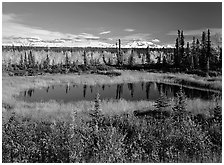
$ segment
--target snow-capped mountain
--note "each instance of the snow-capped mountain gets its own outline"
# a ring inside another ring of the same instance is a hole
[[[115,48],[116,46],[116,44],[112,44],[95,40],[85,41],[79,41],[67,40],[69,41],[63,40],[55,40],[51,41],[41,40],[20,39],[18,39],[11,42],[1,44],[4,46],[10,45],[19,46],[23,46],[42,47],[90,47],[109,48]],[[170,48],[174,46],[168,45],[164,46],[164,45],[155,44],[155,43],[147,41],[133,41],[126,44],[122,44],[121,47],[122,48],[148,48],[146,47],[153,48],[161,48],[165,47],[166,48]]]
[[[155,48],[162,48],[162,46],[157,44],[152,43],[154,42],[144,41],[132,41],[134,42],[130,42],[122,46],[124,48],[148,48],[146,47]]]

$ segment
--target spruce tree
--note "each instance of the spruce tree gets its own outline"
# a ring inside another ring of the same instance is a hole
[[[191,67],[189,68],[194,69],[196,64],[195,63],[197,62],[196,57],[196,44],[195,37],[193,37],[192,45],[191,48],[191,52],[190,56],[191,66],[190,64]]]
[[[69,58],[67,53],[66,52],[65,63],[66,68],[68,68],[70,64]]]
[[[147,46],[146,51],[146,60],[147,64],[150,64],[150,59],[149,46]]]
[[[103,116],[102,111],[100,106],[100,102],[101,102],[99,93],[97,93],[95,100],[94,108],[91,110],[89,114],[91,118],[90,126],[92,127],[95,132],[98,132],[99,130],[99,126],[102,124],[103,120]]]
[[[84,59],[84,66],[87,66],[87,58],[85,50],[84,51],[84,56],[83,54],[84,58],[83,61]]]
[[[187,67],[185,68],[188,68],[193,69],[192,65],[193,67],[193,59],[191,55],[190,57],[190,49],[189,42],[187,42],[186,52],[184,60],[186,61],[184,61],[185,65],[183,65]]]
[[[174,65],[177,67],[179,67],[179,40],[177,37],[175,47],[174,60]]]
[[[46,60],[44,62],[44,69],[48,69],[49,68],[50,60],[48,54],[47,55]]]
[[[201,54],[200,49],[200,43],[198,39],[197,38],[196,45],[196,49],[195,62],[195,68],[199,69],[200,65],[200,60],[199,62]]]
[[[20,67],[23,68],[23,62],[24,64],[23,59],[22,53],[21,55],[20,60],[19,64],[20,62]]]
[[[222,68],[222,48],[220,47],[219,60],[219,67]]]
[[[159,111],[165,110],[163,109],[169,106],[169,102],[167,97],[162,93],[161,93],[159,98],[155,101],[155,105],[154,105],[156,109],[157,110],[161,110]]]
[[[206,46],[207,48],[206,43],[206,34],[204,31],[202,34],[201,48],[200,59],[199,58],[200,64],[200,68],[203,70],[205,70],[206,66]]]
[[[185,45],[184,40],[183,30],[181,31],[180,42],[180,53],[179,57],[180,55],[179,59],[180,57],[180,61],[181,67],[183,62],[182,63],[184,55],[184,43]]]
[[[93,51],[92,53],[91,51],[91,57],[90,64],[93,65],[94,65],[94,64]]]
[[[25,51],[24,63],[25,69],[27,66],[27,56]]]
[[[208,29],[207,45],[207,49],[205,50],[207,50],[206,55],[206,72],[209,72],[209,65],[211,53],[211,45],[210,34],[210,30]]]
[[[32,61],[32,53],[30,49],[30,52],[28,54],[28,66],[31,67]]]
[[[129,61],[128,62],[131,67],[134,65],[134,55],[133,50],[132,48],[131,53],[129,57]]]
[[[182,122],[185,116],[186,112],[186,97],[182,89],[182,86],[177,94],[177,97],[175,99],[175,104],[173,108],[172,107],[173,111],[173,116],[177,123]]]

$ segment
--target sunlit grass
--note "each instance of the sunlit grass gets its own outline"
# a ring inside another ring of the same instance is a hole
[[[193,75],[171,74],[154,73],[134,71],[121,71],[117,70],[123,74],[117,77],[110,77],[103,75],[82,74],[56,75],[51,75],[32,77],[3,77],[2,101],[3,101],[2,121],[3,125],[3,147],[5,147],[3,152],[4,162],[107,162],[208,162],[221,162],[221,154],[219,145],[209,146],[209,142],[205,142],[207,135],[199,127],[187,122],[185,123],[187,127],[183,132],[181,130],[174,130],[171,119],[166,119],[165,124],[158,121],[151,120],[148,126],[146,121],[137,118],[133,115],[133,111],[138,110],[151,110],[155,109],[155,102],[145,101],[128,101],[123,99],[117,100],[112,99],[108,100],[101,99],[100,106],[103,115],[109,123],[96,134],[92,132],[87,123],[91,118],[89,115],[90,111],[94,109],[94,101],[82,101],[65,103],[53,100],[46,102],[35,102],[31,103],[20,100],[16,97],[20,92],[30,88],[38,88],[58,84],[65,84],[69,83],[93,85],[98,84],[110,84],[145,81],[151,81],[181,84],[181,80],[188,81],[190,85],[197,83],[196,87],[214,87],[215,90],[220,90],[221,82],[220,78],[208,82],[209,78],[204,78]],[[186,110],[196,114],[200,113],[210,117],[210,110],[214,110],[217,104],[221,105],[221,98],[216,101],[212,100],[204,101],[200,99],[185,99]],[[195,147],[203,147],[198,151],[191,151],[194,153],[199,153],[199,155],[191,157],[186,151],[177,154],[173,147],[178,144],[178,140],[185,145],[189,144],[192,149]],[[209,135],[220,137],[220,126],[215,125],[208,130]],[[171,112],[175,104],[175,100],[169,100],[170,106],[163,109]],[[94,143],[94,139],[98,141],[98,148],[92,146]],[[165,152],[159,150],[162,146],[169,150]],[[114,122],[118,124],[114,126],[107,125]],[[133,132],[133,136],[128,137],[129,141],[124,140]],[[217,149],[213,153],[212,147]],[[166,157],[160,155],[161,151]],[[84,134],[79,134],[80,130]]]

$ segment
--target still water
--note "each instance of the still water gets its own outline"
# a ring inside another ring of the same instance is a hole
[[[40,101],[46,102],[50,100],[53,100],[65,102],[71,102],[85,100],[90,101],[95,99],[97,93],[100,92],[100,99],[120,99],[122,98],[126,100],[133,101],[145,100],[154,101],[159,98],[161,93],[165,94],[169,98],[175,97],[180,88],[180,86],[166,84],[153,82],[139,82],[138,83],[134,83],[114,84],[110,85],[106,84],[104,85],[93,85],[95,86],[87,85],[75,85],[71,84],[63,85],[56,85],[38,89],[30,89],[20,93],[19,98],[25,101],[30,102],[42,102]],[[212,99],[212,95],[216,93],[208,90],[202,90],[190,88],[183,87],[183,91],[187,97],[192,99],[199,98],[204,100],[208,100]]]

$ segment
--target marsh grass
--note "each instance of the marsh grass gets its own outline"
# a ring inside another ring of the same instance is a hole
[[[184,119],[181,123],[176,123],[172,117],[161,120],[149,117],[143,119],[134,116],[132,111],[146,109],[152,110],[158,108],[162,105],[147,101],[142,101],[134,102],[123,100],[98,100],[98,103],[85,101],[66,103],[53,101],[36,103],[29,103],[18,100],[14,97],[20,92],[26,89],[64,83],[88,84],[92,85],[97,84],[108,84],[127,82],[150,81],[173,82],[178,78],[182,79],[186,76],[181,74],[171,75],[173,78],[164,78],[170,74],[157,74],[144,72],[126,71],[119,71],[123,75],[116,77],[110,77],[103,75],[93,75],[89,74],[77,75],[54,75],[31,77],[3,77],[3,88],[2,99],[3,103],[2,122],[2,158],[3,162],[44,162],[106,162],[180,162],[221,162],[222,149],[220,116],[221,98],[209,101],[203,101],[199,99],[192,100],[184,99],[185,103],[184,110],[193,114],[203,114],[207,117],[205,121],[212,121],[217,115],[220,118],[203,127],[192,119],[188,118]],[[169,100],[169,106],[162,108],[173,113],[173,107],[178,107],[176,100]],[[98,107],[100,110],[100,121],[97,121],[99,117],[95,117],[93,124],[88,124],[93,121],[93,117],[89,114]],[[188,75],[190,79],[199,82],[207,79],[200,80],[200,77]],[[220,79],[208,83],[221,83]],[[97,129],[94,123],[98,123]]]
[[[12,110],[8,114],[8,118],[3,123],[3,162],[62,162],[66,163],[71,162],[111,162],[109,163],[120,162],[140,163],[145,162],[221,162],[221,151],[222,141],[221,124],[220,120],[212,120],[218,118],[214,116],[221,116],[221,106],[217,100],[215,106],[212,110],[214,114],[205,121],[213,121],[204,127],[200,124],[196,123],[187,111],[186,101],[184,95],[180,93],[173,104],[162,104],[168,101],[162,101],[163,97],[152,106],[152,108],[163,110],[169,107],[172,115],[168,118],[158,119],[152,117],[138,118],[131,113],[124,113],[106,115],[102,101],[97,95],[95,102],[85,106],[87,112],[83,113],[78,107],[70,107],[71,109],[65,120],[58,114],[50,120],[48,115],[46,118],[36,119],[29,117],[23,113],[17,113]],[[176,116],[181,117],[181,120],[177,120]]]

